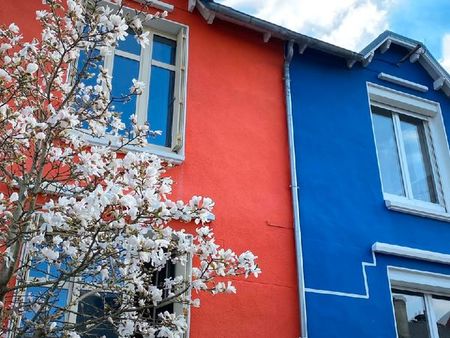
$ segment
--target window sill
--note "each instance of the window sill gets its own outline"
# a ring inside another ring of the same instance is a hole
[[[166,148],[159,146],[149,144],[148,146],[144,147],[130,145],[123,147],[122,151],[125,152],[131,151],[134,152],[147,152],[158,156],[165,160],[169,161],[175,164],[181,164],[185,159],[184,153],[177,153],[173,152],[170,148]],[[101,138],[97,138],[90,136],[84,136],[84,139],[91,144],[94,145],[107,146],[110,142],[113,149],[120,147],[114,141],[107,137]]]
[[[385,195],[385,204],[387,209],[400,212],[423,217],[434,219],[447,222],[450,222],[450,213],[446,212],[445,213],[445,209],[439,206],[443,210],[435,210],[439,208],[432,208],[424,206],[417,202],[412,200],[399,200],[394,198],[386,197]]]

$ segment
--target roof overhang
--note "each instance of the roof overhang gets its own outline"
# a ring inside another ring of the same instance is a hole
[[[188,7],[189,11],[193,11],[196,7],[207,23],[212,24],[216,18],[228,22],[262,33],[262,40],[267,43],[270,39],[274,38],[286,41],[292,41],[297,44],[299,53],[303,53],[308,48],[317,50],[343,58],[349,63],[362,62],[364,60],[361,54],[331,44],[293,31],[283,27],[236,10],[230,7],[207,0],[188,0]]]
[[[426,47],[420,42],[405,37],[390,31],[385,31],[368,45],[368,46],[361,51],[361,53],[366,60],[372,55],[377,52],[384,53],[390,48],[392,44],[406,48],[409,52],[407,55],[407,59],[412,63],[418,62],[425,70],[433,80],[433,90],[442,90],[450,98],[450,76],[446,70],[442,66],[432,55]]]

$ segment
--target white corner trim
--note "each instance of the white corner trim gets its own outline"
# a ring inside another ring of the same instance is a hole
[[[399,85],[412,89],[422,92],[426,92],[430,89],[427,86],[414,82],[401,78],[381,72],[378,76],[379,79]]]
[[[436,116],[439,111],[439,103],[406,93],[383,86],[369,82],[367,82],[367,85],[370,101],[373,101],[386,104],[398,108],[410,111],[422,115],[432,117]]]
[[[372,247],[372,251],[375,253],[378,253],[390,255],[414,259],[450,265],[450,255],[436,252],[432,251],[424,250],[402,246],[384,243],[379,242],[375,242]]]
[[[425,206],[419,205],[413,202],[414,201],[409,202],[405,202],[394,199],[385,198],[385,203],[386,207],[390,210],[402,212],[414,215],[423,217],[430,218],[442,221],[450,222],[450,214],[444,211],[438,210],[434,210]]]
[[[145,0],[134,0],[137,2],[141,4],[145,4],[155,8],[169,12],[171,12],[174,10],[174,6],[165,2],[158,0],[149,0],[151,1]]]

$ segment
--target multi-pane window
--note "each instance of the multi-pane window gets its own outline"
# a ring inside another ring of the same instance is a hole
[[[414,292],[394,289],[392,292],[395,317],[398,338],[450,338],[450,298],[426,293]]]
[[[122,121],[128,126],[130,122],[130,116],[135,113],[139,124],[149,123],[151,130],[160,132],[148,139],[152,146],[153,150],[179,152],[183,145],[185,97],[186,61],[186,52],[187,44],[185,27],[169,22],[164,22],[163,28],[168,30],[168,33],[157,30],[149,30],[150,45],[144,48],[139,45],[132,30],[128,30],[128,35],[124,41],[119,41],[114,49],[104,55],[104,66],[112,77],[112,89],[111,96],[115,110],[121,113]],[[133,79],[146,83],[142,95],[127,98]],[[79,71],[87,56],[82,54],[77,65]],[[94,74],[98,73],[98,64],[87,71]],[[95,80],[91,78],[85,81],[86,86],[95,84]],[[99,52],[94,50],[94,54]]]
[[[383,187],[385,193],[401,196],[411,199],[434,203],[439,203],[438,193],[437,195],[438,181],[434,176],[432,160],[433,155],[429,140],[429,133],[426,120],[421,119],[410,115],[401,114],[378,106],[371,106],[375,137]]]
[[[39,304],[44,305],[38,307],[28,306],[22,315],[19,325],[19,331],[23,337],[35,337],[32,322],[39,321],[40,316],[47,318],[55,313],[62,314],[54,322],[61,327],[66,323],[73,325],[82,338],[100,337],[111,338],[117,338],[118,334],[113,324],[108,321],[108,313],[120,306],[120,298],[117,294],[110,292],[95,292],[95,281],[85,280],[82,284],[69,281],[58,283],[54,281],[60,276],[54,265],[42,262],[35,264],[33,269],[28,272],[28,280],[35,282],[48,282],[48,284],[37,287],[28,287],[24,293],[24,304]],[[180,264],[176,265],[169,261],[165,267],[153,274],[152,279],[152,284],[164,289],[164,280],[180,275],[187,279],[191,268]],[[180,314],[186,311],[181,304],[171,303],[158,308],[148,307],[142,315],[151,323],[156,323],[158,319],[158,314],[168,311],[174,313]],[[163,291],[163,297],[168,297],[168,290]],[[143,337],[139,334],[135,334],[137,338]],[[78,294],[75,303],[73,297]]]

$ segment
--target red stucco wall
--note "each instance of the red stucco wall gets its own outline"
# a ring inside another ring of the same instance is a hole
[[[187,0],[166,0],[175,5],[175,10],[169,15],[169,19],[189,25],[189,50],[186,147],[186,160],[170,173],[175,181],[175,197],[186,199],[195,194],[209,196],[216,201],[214,230],[220,244],[240,252],[250,249],[259,256],[259,263],[263,271],[261,277],[236,281],[237,295],[202,296],[200,309],[192,309],[191,338],[273,337],[286,338],[299,337],[299,326],[294,239],[292,224],[287,134],[282,74],[283,58],[283,45],[281,41],[263,42],[262,35],[219,20],[209,26],[196,10],[192,13],[187,12]],[[34,10],[42,6],[40,0],[4,0],[0,6],[0,23],[17,22],[27,39],[40,32],[34,20]]]

